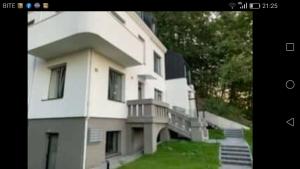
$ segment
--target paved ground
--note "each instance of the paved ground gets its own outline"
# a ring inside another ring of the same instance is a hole
[[[135,160],[142,156],[142,152],[140,152],[130,155],[122,156],[118,156],[111,158],[108,159],[108,160],[110,163],[110,169],[116,169],[121,166],[125,164]],[[94,169],[107,169],[107,163],[105,162],[99,167],[91,168]]]
[[[220,141],[221,146],[220,151],[220,158],[222,163],[220,169],[252,169],[251,162],[251,153],[249,149],[249,147],[243,136],[243,134],[242,130],[232,129],[225,129],[224,133],[226,138],[225,139]]]
[[[245,140],[240,138],[227,138],[225,139],[221,141],[220,140],[221,145],[236,146],[247,146],[247,144]],[[221,168],[219,169],[252,169],[252,167],[248,166],[236,165],[222,164]]]
[[[222,165],[221,169],[252,169],[252,168],[248,166],[244,166],[232,165]]]
[[[237,146],[247,146],[247,144],[245,140],[240,138],[227,138],[225,139],[221,141],[220,141],[222,145]]]

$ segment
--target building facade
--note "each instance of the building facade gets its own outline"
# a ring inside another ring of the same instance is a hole
[[[126,155],[141,151],[145,153],[155,153],[157,141],[168,140],[170,130],[174,131],[193,140],[202,140],[208,135],[204,130],[205,126],[195,114],[196,108],[192,98],[193,88],[184,75],[176,80],[165,77],[169,73],[166,68],[166,59],[173,60],[166,55],[167,49],[155,35],[155,24],[151,15],[143,12],[52,12],[29,12],[28,17],[28,168],[33,169],[88,169],[99,168],[108,158],[120,155]],[[185,93],[181,99],[177,96]]]

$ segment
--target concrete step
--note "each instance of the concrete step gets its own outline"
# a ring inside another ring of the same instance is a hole
[[[240,147],[226,146],[221,146],[221,149],[227,149],[240,150],[248,150],[248,147]]]
[[[241,129],[224,129],[224,131],[244,131]]]
[[[252,162],[251,161],[251,158],[248,156],[243,156],[229,155],[221,155],[221,159],[224,160],[222,159],[233,160],[248,161]]]
[[[221,145],[222,148],[244,148],[248,149],[248,147],[246,146],[230,145]]]
[[[249,149],[233,148],[221,148],[221,151],[229,151],[234,152],[232,151],[237,152],[249,152]]]
[[[231,155],[242,156],[246,156],[250,157],[250,156],[249,152],[239,152],[225,151],[221,151],[221,156],[224,155]]]
[[[243,134],[223,134],[226,136],[243,136]]]
[[[247,161],[237,160],[231,160],[223,159],[225,160],[221,160],[222,164],[229,164],[240,165],[251,166],[252,165],[251,161]]]
[[[243,138],[243,136],[235,136],[229,135],[225,135],[226,138]]]

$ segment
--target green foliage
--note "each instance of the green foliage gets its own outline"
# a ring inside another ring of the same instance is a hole
[[[247,116],[247,112],[246,114],[245,110],[239,108],[229,103],[224,102],[223,100],[219,98],[210,97],[204,100],[205,104],[205,110],[207,110],[209,112],[213,112],[213,113],[224,117],[234,121],[238,122],[247,126],[252,126],[252,123],[246,118]]]
[[[154,12],[157,19],[158,35],[159,39],[165,44],[168,49],[182,54],[190,65],[192,72],[192,78],[198,97],[204,98],[212,96],[217,97],[225,101],[229,100],[230,103],[248,113],[246,118],[252,120],[252,103],[251,105],[252,96],[252,12]]]
[[[251,128],[248,130],[244,130],[244,133],[245,139],[249,145],[251,149],[252,152],[253,150],[253,129]]]
[[[223,131],[224,130],[218,129],[211,129],[207,130],[209,131],[209,139],[224,139],[225,137]]]
[[[159,145],[157,152],[151,155],[145,155],[133,162],[127,164],[119,168],[122,169],[180,169],[184,168],[193,169],[218,169],[219,167],[218,151],[219,145],[217,144],[212,144],[200,142],[181,141],[177,140],[170,140],[172,141],[165,142]]]

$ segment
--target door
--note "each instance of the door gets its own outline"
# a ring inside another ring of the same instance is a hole
[[[55,169],[56,161],[57,152],[58,142],[58,134],[56,133],[49,133],[48,136],[48,145],[47,156],[46,165],[46,169]]]

